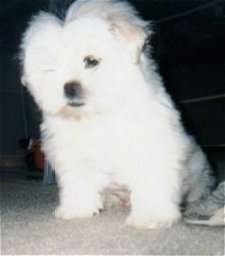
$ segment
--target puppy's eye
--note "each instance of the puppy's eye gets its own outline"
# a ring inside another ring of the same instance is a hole
[[[86,69],[87,67],[87,69],[96,67],[100,62],[100,59],[96,59],[95,57],[91,56],[86,56],[84,59],[84,64]]]

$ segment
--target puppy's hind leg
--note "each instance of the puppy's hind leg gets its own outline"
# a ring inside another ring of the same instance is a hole
[[[211,189],[214,187],[215,183],[215,179],[212,175],[212,171],[210,166],[206,157],[200,148],[196,145],[195,146],[195,151],[193,151],[186,166],[187,166],[189,175],[188,180],[192,182],[188,182],[186,183],[190,183],[186,199],[186,203],[189,204],[200,200],[205,197],[207,197],[210,193]]]

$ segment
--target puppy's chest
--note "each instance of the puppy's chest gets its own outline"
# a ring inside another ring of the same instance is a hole
[[[63,129],[55,131],[55,136],[57,141],[58,147],[62,147],[65,154],[71,154],[73,151],[75,158],[77,154],[77,156],[85,158],[96,161],[100,158],[100,161],[116,161],[128,154],[136,154],[137,147],[140,142],[142,135],[143,135],[135,125],[131,123],[124,120],[105,120],[94,123],[84,123],[73,125],[68,125]]]
[[[72,131],[71,130],[71,134],[73,133],[74,137],[73,138],[73,146],[80,150],[82,150],[84,154],[88,154],[92,155],[93,153],[96,157],[96,154],[107,154],[107,152],[116,151],[114,150],[118,149],[122,147],[120,146],[124,144],[125,135],[124,130],[124,126],[119,128],[117,123],[112,123],[104,122],[96,125],[86,126],[82,126],[78,127]]]

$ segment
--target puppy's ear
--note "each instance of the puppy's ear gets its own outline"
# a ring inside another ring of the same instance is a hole
[[[147,26],[145,27],[140,25],[132,24],[129,23],[124,21],[119,21],[121,22],[112,23],[111,28],[111,30],[115,35],[117,37],[125,44],[125,49],[128,49],[130,55],[134,63],[138,64],[140,60],[141,53],[143,52],[144,48],[145,45],[151,33],[150,32],[147,28]]]

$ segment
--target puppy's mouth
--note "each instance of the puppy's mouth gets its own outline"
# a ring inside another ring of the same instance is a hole
[[[76,108],[81,107],[85,105],[85,102],[81,99],[75,99],[77,100],[73,99],[75,100],[68,101],[67,105],[71,107],[72,107]]]

